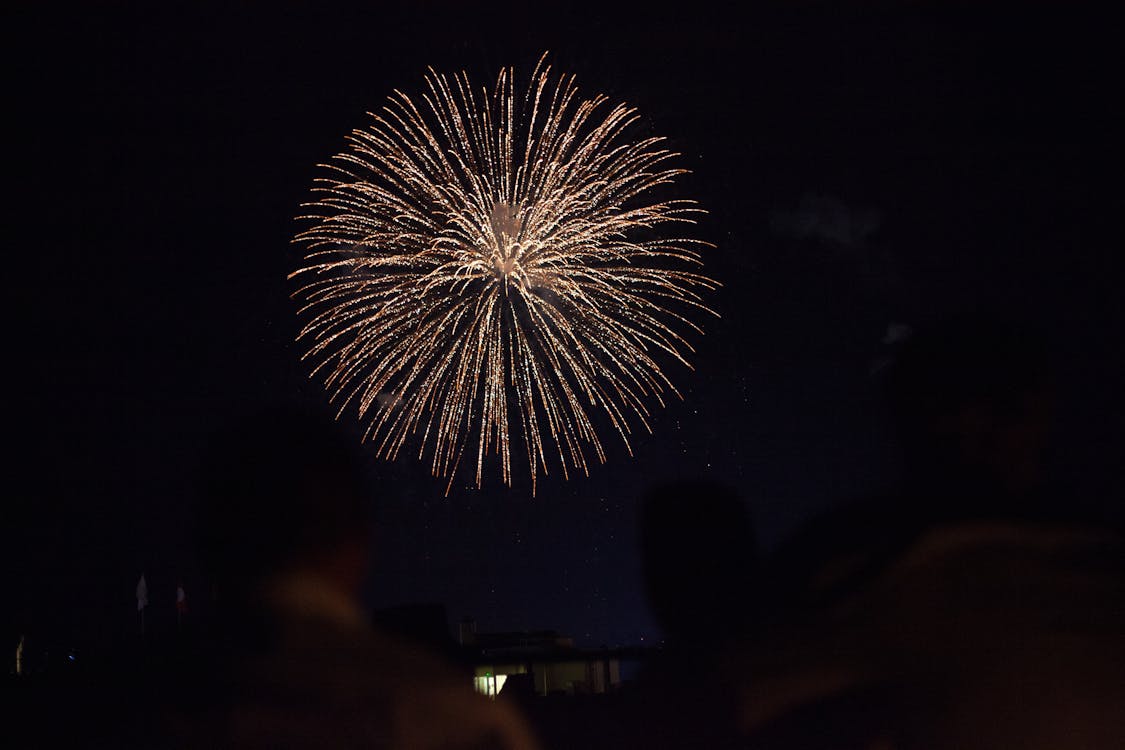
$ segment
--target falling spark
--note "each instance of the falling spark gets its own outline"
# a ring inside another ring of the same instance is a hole
[[[295,237],[309,248],[302,267],[294,273],[303,327],[298,336],[342,415],[353,403],[379,456],[393,460],[406,445],[416,444],[420,460],[429,454],[432,474],[453,481],[466,449],[476,458],[476,486],[480,488],[486,455],[498,454],[504,483],[512,484],[512,448],[525,450],[533,486],[556,456],[565,477],[575,468],[588,474],[588,452],[604,463],[606,454],[594,424],[599,411],[626,444],[636,422],[650,431],[650,400],[662,406],[666,392],[679,395],[657,361],[671,358],[691,368],[685,356],[694,350],[680,332],[702,330],[688,318],[692,311],[712,314],[703,297],[719,284],[699,272],[701,240],[661,237],[666,226],[690,224],[703,210],[690,200],[657,200],[653,195],[687,171],[668,165],[678,154],[662,147],[663,138],[628,139],[640,116],[624,103],[609,107],[605,96],[580,99],[573,75],[554,78],[543,56],[525,93],[517,93],[512,69],[502,70],[492,91],[474,87],[465,73],[446,75],[429,70],[424,93],[414,98],[396,90],[366,128],[355,130],[317,183],[307,219],[316,223]]]

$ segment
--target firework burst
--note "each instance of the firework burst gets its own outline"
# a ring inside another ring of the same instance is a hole
[[[430,458],[432,474],[453,480],[467,450],[474,457],[479,488],[486,456],[498,453],[503,481],[511,485],[513,452],[525,451],[532,482],[557,458],[565,477],[574,468],[587,473],[590,453],[604,463],[605,451],[594,424],[597,412],[626,443],[636,423],[649,430],[650,405],[676,391],[657,360],[685,360],[692,348],[681,334],[701,330],[691,320],[692,311],[710,313],[703,296],[718,284],[699,272],[702,241],[667,235],[666,228],[690,224],[702,210],[692,201],[654,198],[685,171],[669,164],[678,155],[662,147],[662,138],[629,139],[640,116],[624,103],[609,107],[607,97],[579,98],[573,75],[556,77],[542,58],[526,90],[517,91],[512,70],[502,70],[492,91],[472,85],[466,75],[428,74],[424,92],[415,98],[396,90],[366,128],[355,130],[318,183],[306,217],[315,223],[296,237],[310,249],[295,277],[307,354],[342,413],[353,403],[379,456],[393,460],[407,444]]]

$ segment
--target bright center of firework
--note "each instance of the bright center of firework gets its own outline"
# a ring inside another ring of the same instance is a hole
[[[523,252],[519,239],[523,226],[522,220],[518,215],[518,209],[507,202],[495,202],[490,217],[494,244],[492,249],[491,258],[493,270],[498,280],[506,282],[510,279],[514,281],[523,276],[520,262]]]

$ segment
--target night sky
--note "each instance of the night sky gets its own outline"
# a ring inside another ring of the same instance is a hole
[[[589,645],[651,643],[661,637],[645,605],[636,542],[636,502],[647,487],[667,479],[706,477],[734,486],[749,506],[766,551],[820,510],[893,483],[898,463],[875,376],[889,326],[918,325],[982,305],[1045,330],[1059,386],[1053,472],[1063,491],[1110,506],[1125,447],[1122,430],[1122,283],[1119,41],[1093,12],[1041,5],[1021,13],[936,3],[865,3],[862,10],[839,10],[834,3],[779,3],[748,11],[691,2],[672,11],[422,2],[311,8],[275,3],[209,12],[188,4],[109,4],[109,10],[38,4],[9,14],[10,51],[6,152],[17,197],[6,223],[10,435],[9,552],[21,619],[91,644],[133,627],[135,580],[146,572],[154,617],[171,619],[177,578],[201,596],[189,531],[199,452],[211,430],[260,405],[288,402],[327,411],[325,394],[300,362],[287,274],[299,259],[294,218],[318,170],[392,90],[418,91],[427,65],[490,83],[502,65],[528,72],[545,49],[557,67],[577,74],[580,88],[639,106],[646,130],[668,137],[692,172],[681,189],[709,209],[698,235],[718,245],[706,255],[707,272],[724,284],[690,370],[667,366],[685,398],[655,415],[652,434],[634,437],[634,457],[608,438],[609,459],[584,478],[546,477],[534,498],[522,480],[509,490],[490,474],[482,491],[457,484],[450,496],[413,457],[371,464],[379,519],[370,605],[444,602],[452,619],[472,614],[483,630],[558,629]]]

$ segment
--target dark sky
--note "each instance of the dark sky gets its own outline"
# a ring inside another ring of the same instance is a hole
[[[9,14],[12,49],[8,152],[17,199],[7,222],[8,289],[14,303],[7,347],[16,481],[9,499],[23,615],[92,642],[131,625],[135,579],[145,569],[155,610],[170,612],[177,577],[197,586],[188,532],[198,452],[208,431],[257,405],[287,401],[325,409],[325,397],[299,364],[286,276],[299,257],[289,241],[316,169],[395,87],[414,91],[429,65],[490,82],[502,65],[529,70],[544,49],[589,92],[637,104],[652,131],[669,137],[693,173],[682,186],[711,212],[699,231],[719,247],[707,256],[707,271],[724,284],[691,372],[669,368],[686,399],[656,415],[653,435],[636,437],[633,458],[610,440],[609,462],[580,479],[546,478],[534,500],[523,484],[451,493],[410,458],[372,465],[382,511],[372,603],[444,602],[452,618],[473,614],[484,629],[556,628],[590,644],[650,642],[658,636],[643,599],[635,535],[636,501],[647,487],[667,478],[708,477],[735,486],[750,508],[767,550],[821,508],[883,488],[894,479],[895,455],[871,372],[890,324],[918,325],[983,304],[1046,331],[1060,388],[1054,472],[1068,493],[1106,498],[1120,473],[1122,304],[1119,41],[1098,15],[1061,4],[1017,12],[939,3],[866,3],[854,10],[827,3],[782,3],[739,10],[694,1],[664,12],[587,7],[413,2],[201,10],[193,3],[108,3],[108,9],[39,4]]]

